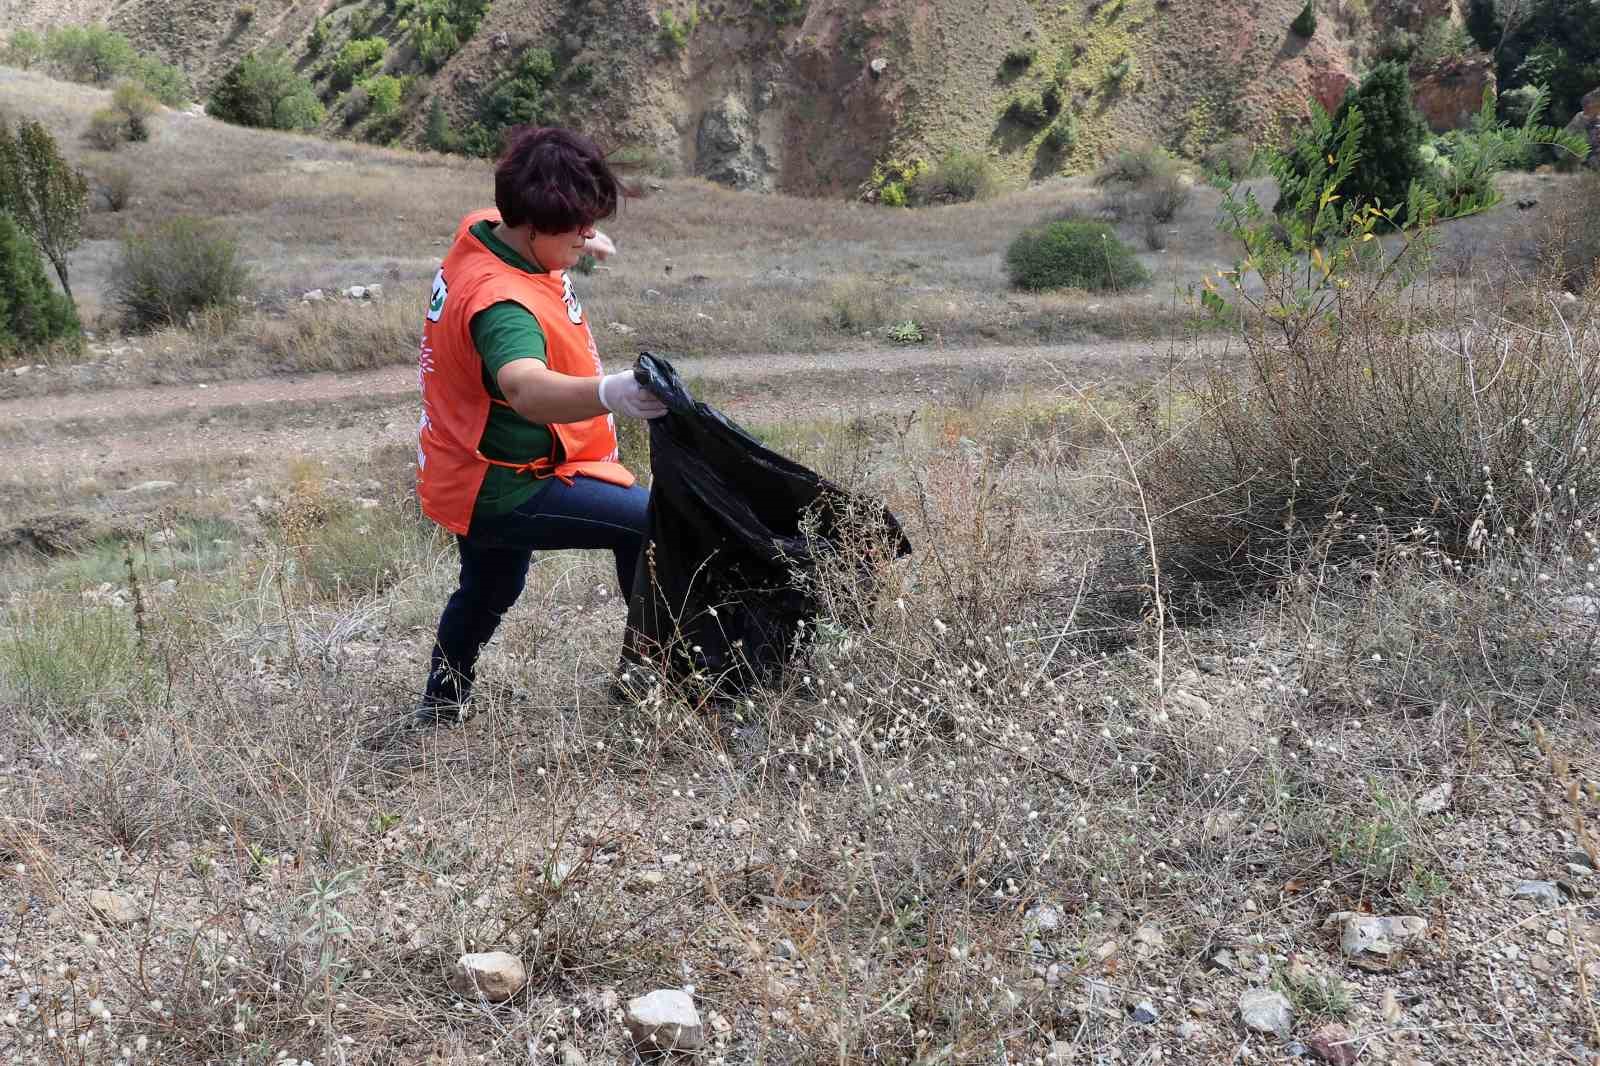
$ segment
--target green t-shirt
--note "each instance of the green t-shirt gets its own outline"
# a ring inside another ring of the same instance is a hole
[[[473,343],[483,363],[483,382],[492,399],[505,400],[496,380],[499,371],[513,361],[530,357],[547,363],[546,340],[537,318],[520,304],[503,300],[475,314],[470,324]],[[548,426],[530,422],[502,403],[492,404],[478,449],[490,459],[520,463],[551,454],[556,444]],[[507,468],[490,465],[475,503],[474,514],[497,515],[509,512],[543,489],[548,482]],[[491,222],[481,221],[469,231],[499,258],[518,270],[536,274],[543,272],[494,235]]]

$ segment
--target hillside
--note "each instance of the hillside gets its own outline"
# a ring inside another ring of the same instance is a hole
[[[878,160],[919,155],[930,158],[955,148],[988,152],[1010,182],[1084,170],[1114,145],[1150,139],[1193,155],[1232,132],[1258,141],[1304,113],[1308,98],[1337,96],[1379,31],[1453,15],[1450,3],[1403,5],[1404,14],[1352,3],[1326,6],[1309,41],[1288,31],[1301,1],[1043,0],[744,0],[663,4],[642,0],[504,0],[492,3],[468,39],[431,74],[419,57],[406,3],[269,0],[232,6],[189,0],[13,0],[0,30],[105,20],[139,46],[183,67],[202,93],[249,49],[285,47],[330,103],[325,133],[418,143],[435,95],[458,131],[472,123],[499,78],[531,47],[550,51],[556,69],[540,100],[541,117],[583,126],[662,173],[699,174],[740,186],[805,193],[855,191]],[[380,69],[409,78],[400,112],[380,122],[361,114],[362,100],[334,88],[333,59],[346,41],[379,36],[390,43]],[[1005,116],[1010,100],[1058,87],[1061,122],[1070,114],[1077,139],[1060,152],[1044,148],[1045,131]]]

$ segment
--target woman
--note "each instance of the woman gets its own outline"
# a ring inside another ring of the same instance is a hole
[[[419,357],[423,413],[419,431],[418,492],[424,513],[457,536],[461,564],[459,585],[441,616],[424,696],[413,723],[431,726],[459,720],[470,697],[478,654],[523,589],[533,552],[539,549],[605,548],[614,552],[619,588],[630,592],[645,525],[648,493],[618,461],[614,415],[649,419],[665,413],[664,405],[635,382],[630,370],[606,376],[568,272],[585,252],[608,255],[613,246],[593,225],[615,213],[623,188],[596,146],[585,137],[562,129],[525,127],[515,132],[495,169],[495,207],[463,218],[435,279]]]

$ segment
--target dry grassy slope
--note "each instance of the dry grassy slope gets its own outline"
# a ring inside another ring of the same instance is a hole
[[[1193,154],[1232,130],[1260,138],[1303,112],[1317,72],[1349,70],[1361,45],[1390,14],[1345,16],[1325,8],[1315,39],[1301,42],[1287,32],[1301,0],[997,0],[812,0],[802,20],[779,26],[763,0],[669,0],[497,0],[474,38],[432,81],[459,123],[469,118],[494,76],[521,48],[541,45],[593,69],[591,87],[563,95],[560,110],[610,142],[647,146],[672,168],[697,172],[696,134],[705,111],[732,97],[746,109],[775,186],[801,192],[853,190],[880,157],[937,154],[957,147],[989,151],[1010,182],[1085,169],[1117,145],[1148,138]],[[329,13],[336,48],[358,6],[261,0],[248,23],[235,18],[233,5],[191,0],[115,0],[110,8],[83,0],[18,0],[15,22],[36,25],[84,20],[102,14],[144,46],[183,64],[203,88],[247,48],[273,43],[303,51],[306,33],[319,11]],[[1001,118],[1012,93],[1044,85],[1062,54],[1070,58],[1068,106],[1077,116],[1079,143],[1059,160],[1039,151],[1043,131],[1017,129]],[[660,44],[662,12],[670,8],[680,22],[697,16],[685,50],[676,55]],[[1000,67],[1008,49],[1035,46],[1039,59],[1020,77],[1003,78]],[[1108,72],[1126,55],[1135,69],[1119,83]],[[381,3],[371,2],[378,32],[386,28]],[[868,71],[878,56],[888,62],[881,78]],[[419,134],[426,109],[418,107],[410,131]],[[394,65],[409,60],[404,48],[391,51]]]

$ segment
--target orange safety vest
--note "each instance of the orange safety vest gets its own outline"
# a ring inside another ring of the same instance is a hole
[[[420,348],[419,371],[422,405],[417,457],[419,501],[426,516],[455,533],[466,535],[480,488],[490,465],[508,467],[538,478],[554,476],[568,483],[579,475],[625,486],[634,484],[634,476],[620,464],[615,427],[610,414],[549,427],[557,443],[555,455],[532,457],[522,464],[487,459],[478,449],[493,401],[483,382],[483,363],[471,340],[470,320],[479,312],[503,300],[517,302],[537,318],[545,336],[548,369],[571,376],[592,377],[604,374],[596,346],[566,272],[531,275],[506,264],[468,231],[481,220],[500,221],[494,210],[471,213],[462,220],[435,279]]]

